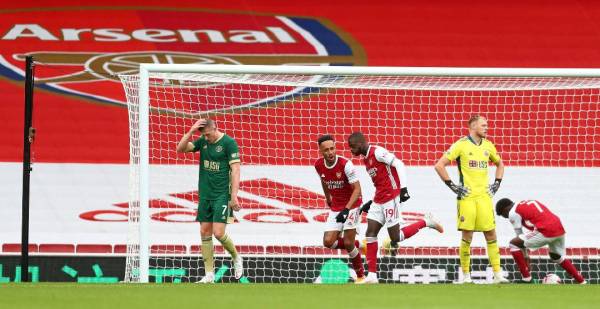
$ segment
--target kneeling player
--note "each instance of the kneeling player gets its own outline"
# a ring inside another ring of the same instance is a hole
[[[496,213],[501,216],[509,219],[515,230],[517,236],[510,241],[510,251],[522,275],[522,280],[526,282],[531,282],[532,278],[530,273],[528,264],[523,253],[523,249],[536,249],[548,245],[549,249],[549,255],[552,261],[558,264],[564,269],[579,283],[586,283],[585,279],[581,275],[576,268],[566,256],[565,243],[565,231],[559,218],[540,202],[535,200],[528,200],[522,201],[517,204],[507,198],[503,198],[496,203]],[[524,227],[530,232],[524,233],[522,227]]]
[[[319,149],[322,156],[315,163],[315,168],[320,178],[323,189],[330,211],[327,220],[323,241],[324,246],[329,248],[336,249],[346,248],[357,276],[356,282],[358,283],[364,280],[364,268],[362,262],[362,258],[358,249],[358,243],[355,239],[360,221],[361,188],[352,162],[346,158],[336,155],[336,150],[334,141],[331,135],[323,135],[318,139]],[[339,237],[343,230],[343,238]]]

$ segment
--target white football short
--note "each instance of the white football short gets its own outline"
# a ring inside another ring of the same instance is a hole
[[[373,202],[368,213],[367,218],[378,222],[388,228],[393,226],[397,224],[404,224],[403,220],[401,216],[400,209],[401,204],[399,195],[397,197],[383,204],[380,204]]]
[[[557,254],[561,256],[566,256],[565,241],[565,236],[563,235],[556,237],[546,237],[538,231],[531,231],[533,232],[526,233],[519,235],[519,238],[523,240],[526,248],[531,249],[537,249],[542,247],[548,244],[549,252]]]
[[[340,223],[336,222],[336,216],[340,213],[336,211],[329,211],[326,223],[326,227],[325,231],[340,231],[344,230],[357,229],[358,233],[358,228],[360,221],[360,214],[359,216],[360,206],[350,210],[347,219],[344,223]]]

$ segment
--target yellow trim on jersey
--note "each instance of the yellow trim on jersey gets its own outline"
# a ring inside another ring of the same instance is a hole
[[[498,163],[501,159],[493,143],[487,139],[483,139],[479,145],[476,145],[472,139],[468,136],[460,139],[452,145],[448,151],[443,155],[450,161],[457,161],[460,177],[460,182],[471,190],[467,199],[477,197],[487,193],[489,183],[488,174],[488,166],[490,161]]]
[[[222,134],[219,138],[212,143],[208,143],[208,142],[207,140],[207,144],[215,144],[219,142],[226,134],[227,133],[223,133],[221,132]]]
[[[242,161],[240,159],[237,159],[229,161],[229,165],[236,163],[240,163]]]

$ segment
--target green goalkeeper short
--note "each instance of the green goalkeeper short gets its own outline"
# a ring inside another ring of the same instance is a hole
[[[229,195],[225,196],[222,196],[217,199],[213,200],[200,200],[198,208],[197,216],[196,220],[200,222],[209,222],[228,223],[230,217],[232,217],[232,209],[228,206],[229,200]]]

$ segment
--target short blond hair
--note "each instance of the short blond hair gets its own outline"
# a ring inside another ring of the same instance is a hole
[[[481,119],[485,119],[485,117],[481,115],[477,115],[479,114],[471,116],[469,120],[468,121],[468,125],[470,128],[472,124]]]

